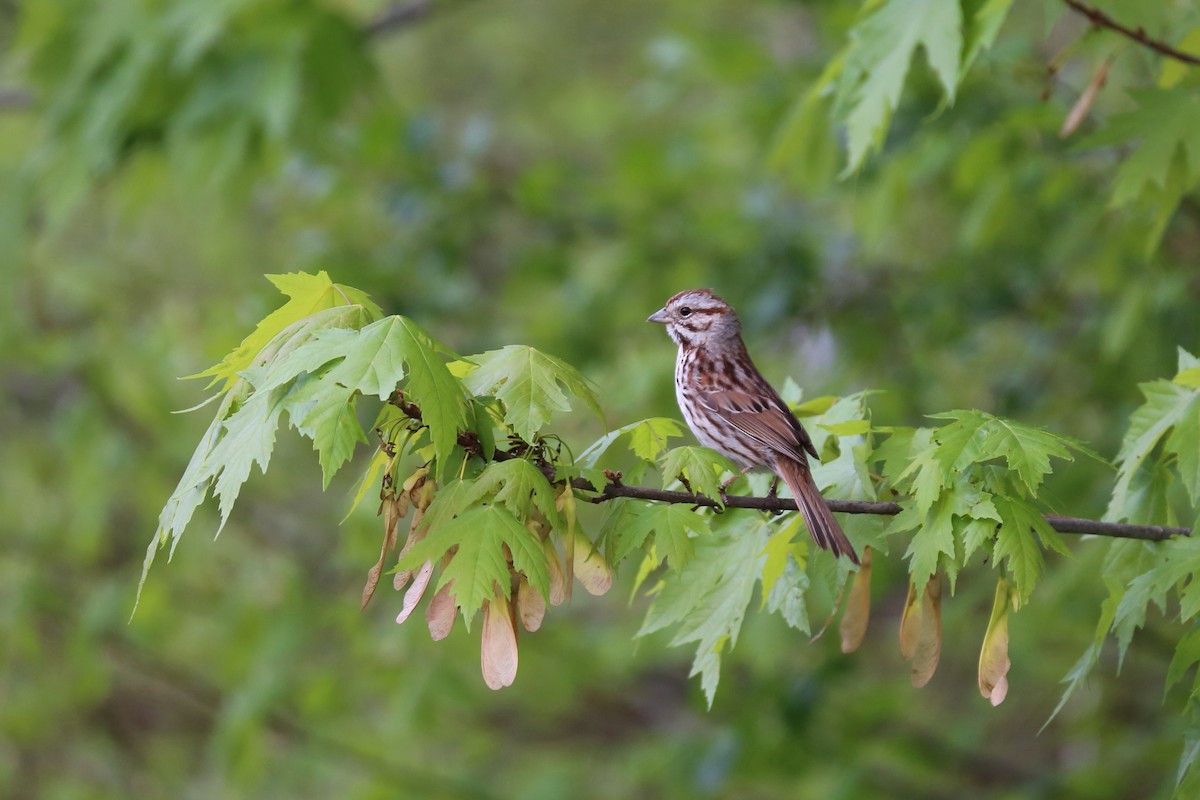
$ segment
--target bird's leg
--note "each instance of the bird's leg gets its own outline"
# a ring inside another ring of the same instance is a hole
[[[780,478],[777,474],[773,479],[767,494],[766,498],[770,500],[776,499],[780,480]]]
[[[739,472],[727,479],[719,486],[722,493],[733,483],[758,465],[751,465],[744,468]]]
[[[777,494],[780,478],[777,474],[773,479],[765,499],[772,500],[777,499]],[[774,510],[770,512],[773,516],[777,516],[783,513],[781,510]]]
[[[752,464],[742,469],[741,471],[727,479],[720,485],[720,489],[721,499],[723,503],[727,503],[727,495],[726,490],[730,485],[740,478],[745,475],[757,465]]]

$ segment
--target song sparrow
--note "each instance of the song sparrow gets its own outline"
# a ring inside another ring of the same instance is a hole
[[[708,289],[679,292],[647,320],[665,325],[669,336],[679,345],[675,373],[677,400],[687,423],[700,443],[725,455],[745,471],[762,465],[774,471],[789,488],[817,545],[859,563],[855,551],[831,513],[811,475],[806,455],[819,457],[808,434],[752,362],[740,335],[740,323],[733,309]]]

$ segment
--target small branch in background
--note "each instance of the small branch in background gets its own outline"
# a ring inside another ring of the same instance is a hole
[[[1132,28],[1118,22],[1101,10],[1079,0],[1062,0],[1068,7],[1087,18],[1096,26],[1114,31],[1162,55],[1193,66],[1200,66],[1200,56],[1181,51],[1162,41],[1148,36],[1142,27]]]
[[[1188,536],[1191,530],[1187,528],[1128,524],[1046,514],[1045,518],[1053,529],[1061,533],[1085,534],[1150,541],[1162,541],[1175,536]],[[688,492],[657,489],[650,487],[625,485],[618,482],[609,482],[600,491],[583,478],[572,481],[573,488],[599,493],[590,502],[599,503],[618,498],[627,498],[719,508],[722,504],[706,496]],[[895,502],[826,500],[832,512],[893,516],[900,513],[901,505]],[[765,498],[733,495],[725,497],[724,506],[730,508],[744,508],[775,512],[797,510],[796,502],[789,498]]]
[[[376,16],[362,28],[363,35],[370,39],[403,29],[423,19],[433,8],[432,0],[412,0],[411,2],[398,4],[388,7]]]
[[[0,87],[0,111],[20,111],[28,108],[33,105],[33,96],[29,91],[18,88]]]

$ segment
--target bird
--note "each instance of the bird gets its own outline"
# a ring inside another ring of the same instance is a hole
[[[764,466],[781,478],[791,492],[815,543],[837,556],[846,556],[855,564],[860,564],[857,554],[825,502],[811,474],[808,457],[820,460],[810,436],[753,362],[741,336],[741,323],[733,308],[709,289],[682,290],[667,300],[663,307],[648,317],[647,322],[663,324],[678,348],[674,375],[678,406],[697,441],[732,460],[744,472]]]

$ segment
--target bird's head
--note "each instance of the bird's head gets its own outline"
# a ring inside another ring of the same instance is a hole
[[[729,340],[736,339],[740,332],[740,323],[734,309],[708,289],[696,289],[681,292],[670,298],[662,308],[650,316],[647,321],[664,324],[668,333],[674,341],[682,347],[704,347],[721,344]]]

